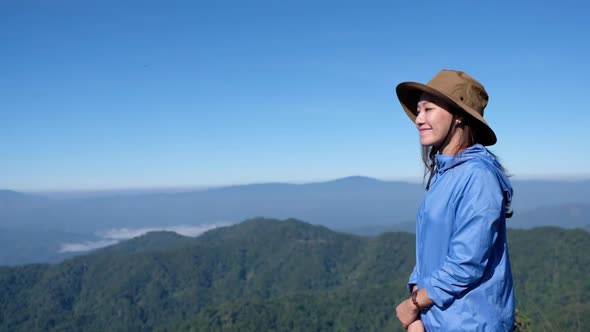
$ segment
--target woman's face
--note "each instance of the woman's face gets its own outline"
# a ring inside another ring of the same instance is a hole
[[[417,107],[417,116],[415,120],[415,123],[419,132],[421,145],[426,146],[440,146],[443,142],[452,124],[453,118],[452,114],[448,110],[450,109],[449,105],[441,101],[426,93],[423,93],[420,98]]]

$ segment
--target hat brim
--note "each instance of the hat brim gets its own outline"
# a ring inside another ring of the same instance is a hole
[[[484,119],[483,116],[473,109],[460,101],[454,99],[444,93],[437,90],[429,86],[416,82],[402,82],[396,88],[396,94],[404,110],[410,119],[414,122],[417,115],[417,105],[421,95],[425,92],[445,101],[450,105],[465,112],[469,116],[476,120],[478,127],[478,143],[488,146],[494,145],[497,142],[497,138],[494,132]]]

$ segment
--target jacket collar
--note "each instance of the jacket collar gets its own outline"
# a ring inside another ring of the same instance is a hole
[[[458,154],[453,155],[437,154],[436,159],[437,173],[441,174],[448,170],[469,160],[476,158],[483,158],[493,160],[492,156],[488,152],[484,146],[480,144],[476,144],[470,147],[469,147]]]
[[[489,166],[491,170],[493,170],[496,175],[505,194],[509,206],[512,199],[513,190],[509,180],[502,168],[500,164],[493,155],[489,153],[487,149],[482,144],[476,144],[455,155],[446,155],[440,154],[436,155],[436,164],[437,168],[436,171],[437,175],[441,175],[448,170],[468,161],[476,158],[481,160]]]

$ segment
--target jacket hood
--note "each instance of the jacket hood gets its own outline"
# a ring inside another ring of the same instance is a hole
[[[486,164],[495,174],[503,190],[507,207],[509,207],[512,200],[513,190],[510,181],[502,169],[502,167],[493,155],[481,144],[476,144],[455,155],[448,155],[438,154],[436,157],[437,173],[439,175],[463,163],[474,159],[478,159]]]

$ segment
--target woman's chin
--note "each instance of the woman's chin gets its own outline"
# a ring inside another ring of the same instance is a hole
[[[429,140],[425,139],[420,139],[420,144],[424,147],[429,147],[433,145],[433,142]]]

